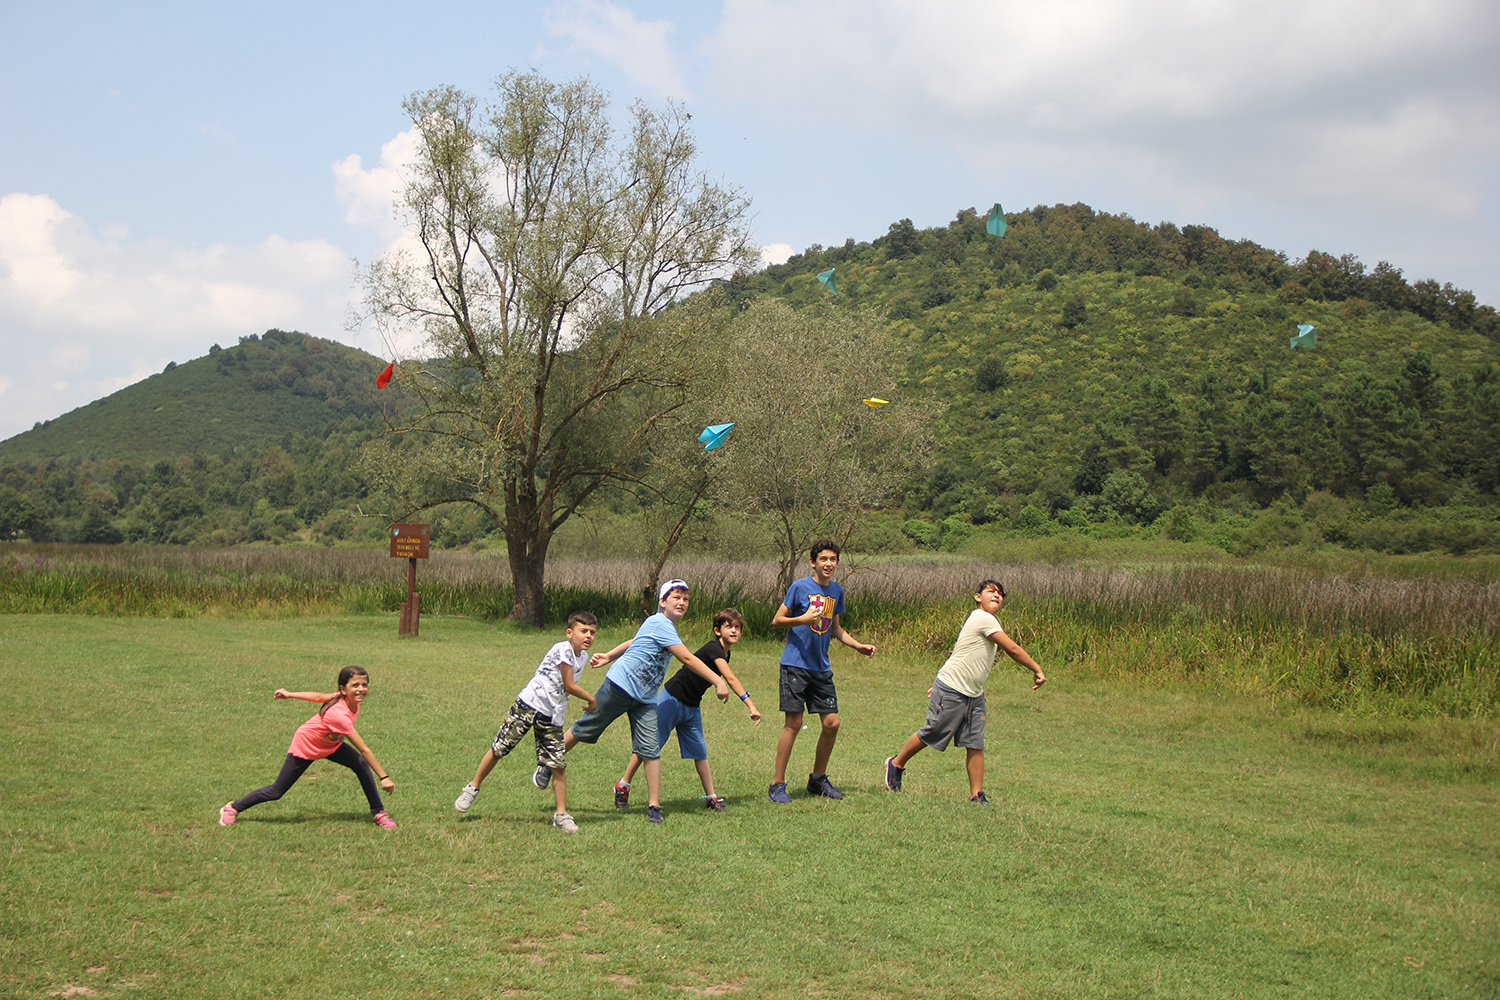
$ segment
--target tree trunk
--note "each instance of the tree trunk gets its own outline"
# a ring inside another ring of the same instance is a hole
[[[543,626],[545,609],[544,586],[546,556],[552,532],[550,522],[544,518],[546,510],[524,501],[526,497],[520,497],[521,502],[509,504],[511,514],[506,523],[507,551],[513,586],[513,609],[508,619],[539,628]]]

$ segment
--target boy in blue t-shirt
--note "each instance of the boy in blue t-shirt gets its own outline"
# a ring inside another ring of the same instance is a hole
[[[682,643],[675,626],[687,610],[689,602],[688,584],[677,578],[662,584],[659,590],[659,612],[645,620],[633,638],[606,653],[595,654],[590,660],[590,666],[612,664],[596,694],[597,707],[580,718],[564,737],[565,752],[580,742],[593,744],[619,715],[629,715],[633,752],[643,759],[648,789],[647,821],[658,825],[665,821],[660,806],[660,764],[656,698],[672,656],[713,685],[720,700],[727,700],[729,690],[724,678],[707,666]]]
[[[827,767],[839,728],[837,699],[828,652],[833,637],[862,655],[875,656],[876,646],[859,642],[842,628],[838,618],[844,611],[843,588],[831,578],[839,563],[840,547],[830,539],[820,539],[811,545],[809,560],[813,575],[793,582],[773,619],[772,626],[789,629],[780,667],[780,706],[786,718],[778,739],[775,769],[768,796],[772,803],[786,804],[791,801],[786,789],[786,770],[807,709],[819,714],[823,723],[807,788],[809,794],[840,800],[843,794],[827,779]]]

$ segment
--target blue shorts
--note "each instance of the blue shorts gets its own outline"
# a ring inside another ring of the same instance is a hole
[[[657,698],[657,729],[661,742],[658,752],[658,757],[675,729],[678,738],[681,758],[685,760],[706,760],[708,755],[704,735],[701,710],[700,706],[688,706],[678,700],[664,689]]]
[[[655,702],[642,702],[631,696],[613,682],[606,679],[596,692],[596,710],[585,714],[574,723],[571,731],[578,741],[591,744],[595,743],[612,722],[621,715],[629,715],[632,738],[632,751],[644,760],[658,759],[660,742],[657,735],[657,707]]]

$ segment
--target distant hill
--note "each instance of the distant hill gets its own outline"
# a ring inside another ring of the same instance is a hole
[[[305,334],[272,329],[224,349],[214,344],[208,355],[182,363],[1,442],[0,463],[115,459],[140,462],[213,454],[281,438],[290,431],[317,437],[349,418],[368,419],[378,414],[374,379],[386,362],[361,350]]]

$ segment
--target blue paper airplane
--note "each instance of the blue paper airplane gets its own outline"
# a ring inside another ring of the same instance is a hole
[[[836,283],[835,268],[831,268],[817,275],[817,279],[827,287],[834,295],[838,295]]]
[[[1289,346],[1294,349],[1300,345],[1310,349],[1316,346],[1316,337],[1315,328],[1309,324],[1298,324],[1298,335],[1290,339]]]
[[[707,426],[700,435],[698,440],[705,443],[705,451],[720,448],[725,443],[728,433],[736,424],[729,423]]]
[[[1008,228],[1002,206],[997,202],[992,208],[986,220],[986,230],[990,235],[1003,238]]]

